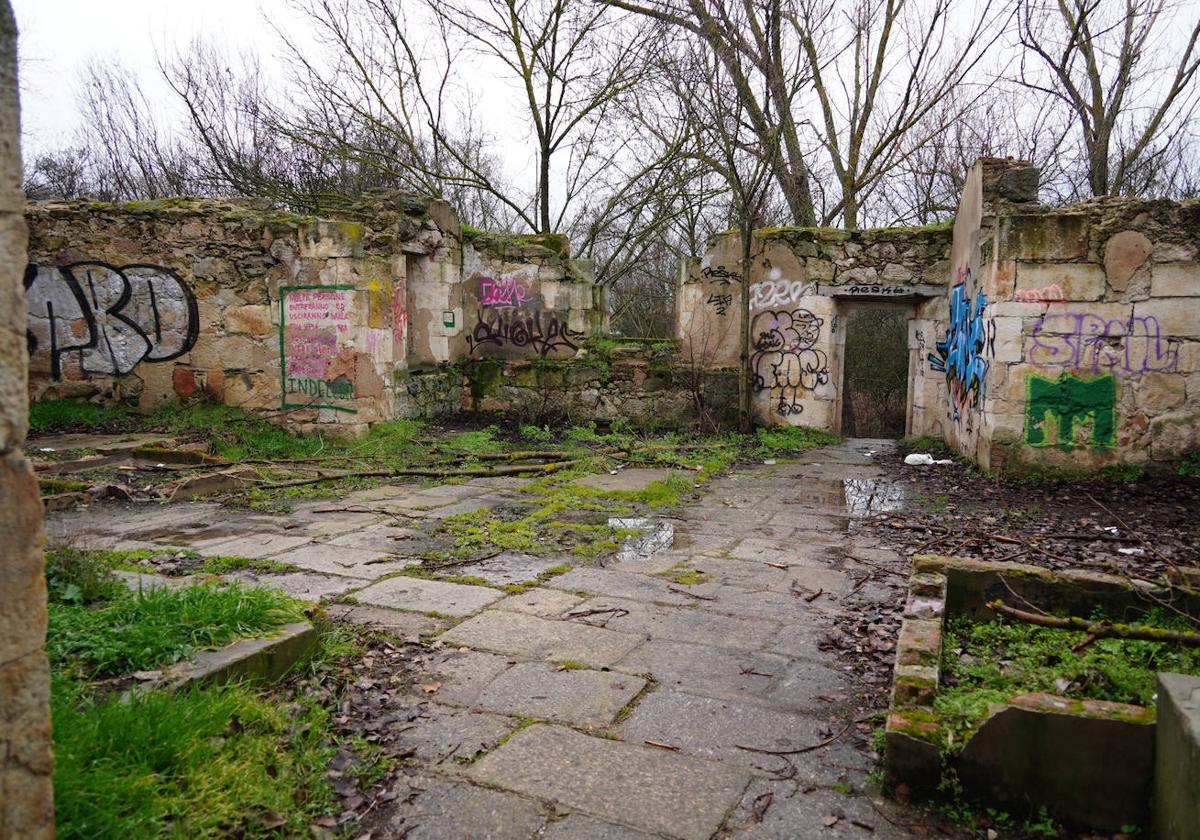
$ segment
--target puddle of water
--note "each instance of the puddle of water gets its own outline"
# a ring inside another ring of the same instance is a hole
[[[893,482],[883,479],[843,479],[846,510],[850,516],[863,517],[878,513],[899,510],[904,507],[905,495],[903,488]]]
[[[614,562],[631,561],[645,561],[659,551],[671,547],[674,542],[674,525],[667,522],[656,521],[646,518],[625,518],[613,517],[608,520],[608,525],[615,528],[636,529],[643,533],[628,538],[614,557]]]

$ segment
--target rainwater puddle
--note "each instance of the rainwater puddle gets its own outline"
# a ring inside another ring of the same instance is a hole
[[[889,480],[881,479],[843,479],[846,512],[852,517],[863,517],[878,513],[903,509],[906,498],[903,488]]]
[[[615,556],[614,562],[647,560],[657,552],[672,546],[674,539],[674,527],[672,523],[651,520],[647,518],[624,518],[614,517],[607,520],[610,527],[629,529],[637,529],[643,533],[628,538]]]

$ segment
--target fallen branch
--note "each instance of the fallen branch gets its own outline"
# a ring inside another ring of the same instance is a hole
[[[668,586],[669,590],[697,600],[715,601],[718,599],[714,596],[707,596],[694,593],[684,590],[674,586]]]
[[[876,569],[880,571],[900,577],[907,580],[910,574],[892,569],[860,558],[853,555],[845,555],[850,559],[856,562]]]
[[[739,749],[757,753],[780,756],[797,755],[817,750],[826,747],[840,739],[852,727],[855,722],[852,718],[840,732],[816,744],[792,750],[775,750],[735,745]]]
[[[345,472],[312,478],[302,479],[259,485],[259,489],[268,490],[307,485],[327,481],[362,478],[421,477],[443,478],[458,477],[491,477],[551,472],[578,464],[578,461],[563,461],[546,464],[534,465],[520,465],[485,469],[481,468],[475,469],[438,470],[419,468],[405,468],[390,470]]]
[[[1094,621],[1072,616],[1064,618],[1034,614],[1005,605],[1001,600],[986,603],[988,608],[1009,618],[1049,628],[1081,631],[1098,638],[1118,638],[1159,642],[1168,642],[1191,647],[1200,647],[1200,633],[1168,630],[1144,625],[1127,625],[1105,621]]]

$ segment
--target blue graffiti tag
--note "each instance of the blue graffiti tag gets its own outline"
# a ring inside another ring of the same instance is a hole
[[[967,297],[965,281],[952,287],[950,299],[950,317],[945,339],[935,343],[936,352],[927,355],[932,370],[945,373],[955,421],[961,419],[962,409],[966,406],[978,407],[985,392],[990,364],[982,355],[995,340],[983,316],[988,299],[982,291],[976,294],[973,306]]]

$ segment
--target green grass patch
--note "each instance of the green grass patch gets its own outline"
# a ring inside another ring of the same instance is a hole
[[[1200,450],[1196,450],[1188,453],[1182,458],[1178,466],[1178,474],[1186,476],[1200,476]]]
[[[800,452],[817,447],[837,444],[840,440],[838,436],[823,430],[800,426],[772,426],[759,428],[757,432],[758,443],[754,450],[755,455],[769,457],[775,455]]]
[[[295,571],[296,567],[280,562],[267,559],[256,559],[234,556],[212,556],[204,559],[201,569],[204,573],[215,574],[226,574],[231,572],[244,570],[260,574],[266,574],[283,573]]]
[[[915,436],[899,440],[897,444],[903,451],[928,453],[938,457],[943,457],[951,454],[951,450],[942,438],[930,436]]]
[[[323,774],[332,755],[327,711],[302,699],[288,707],[236,686],[175,693],[150,692],[121,701],[98,702],[81,694],[78,685],[58,677],[52,688],[56,827],[59,838],[140,837],[265,837],[306,835],[312,818],[335,811],[335,798]]]
[[[659,573],[659,576],[667,578],[680,585],[689,586],[697,585],[705,582],[710,579],[709,575],[699,570],[688,568],[679,563],[676,567]]]
[[[42,435],[75,432],[105,431],[110,432],[127,431],[135,424],[136,413],[127,406],[110,406],[72,400],[44,400],[29,403],[29,429],[31,434]]]
[[[973,730],[986,714],[989,703],[1000,703],[1021,692],[1046,692],[1078,699],[1106,700],[1153,707],[1156,675],[1160,671],[1200,675],[1200,650],[1156,642],[1113,638],[1099,639],[1077,653],[1072,650],[1087,634],[1021,623],[1001,622],[974,623],[960,618],[950,620],[942,651],[942,683],[935,698],[935,710],[950,727],[961,734]],[[1153,610],[1140,622],[1165,629],[1194,630],[1184,619]]]

